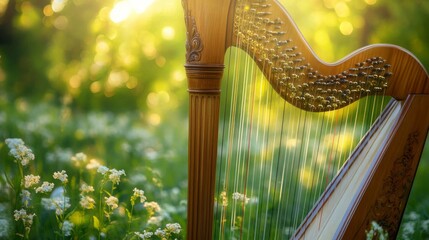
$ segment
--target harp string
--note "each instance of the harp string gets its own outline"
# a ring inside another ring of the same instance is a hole
[[[247,239],[281,239],[292,234],[349,155],[355,138],[360,138],[361,133],[368,129],[368,122],[372,122],[382,108],[377,106],[383,104],[384,100],[366,98],[344,109],[322,113],[315,113],[298,110],[279,97],[253,62],[242,50],[233,49],[227,54],[232,66],[227,68],[226,78],[232,77],[225,80],[223,107],[228,109],[222,117],[220,147],[218,176],[224,178],[217,181],[223,185],[218,190],[218,206],[221,206],[221,213],[216,213],[218,226],[220,239],[233,237]],[[228,201],[222,205],[222,192]],[[360,137],[351,137],[351,131],[356,133]],[[225,89],[237,91],[229,93]],[[235,193],[242,195],[234,197]],[[362,113],[369,110],[368,114]],[[350,140],[346,138],[350,135]]]
[[[365,98],[345,108],[327,112],[316,113],[300,110],[285,101],[278,95],[264,76],[265,62],[258,67],[250,56],[244,52],[252,54],[251,49],[246,49],[237,38],[237,48],[231,48],[227,51],[225,62],[227,66],[223,82],[219,139],[215,216],[214,239],[282,239],[290,237],[351,153],[358,141],[368,129],[369,125],[384,107],[384,97],[379,104],[375,98]]]

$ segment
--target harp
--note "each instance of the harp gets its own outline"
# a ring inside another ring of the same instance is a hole
[[[366,96],[385,95],[393,99],[382,112],[371,128],[363,137],[311,208],[287,236],[296,239],[363,239],[371,221],[376,221],[389,232],[389,238],[395,238],[413,181],[429,127],[429,78],[426,71],[414,56],[402,48],[391,45],[373,45],[360,49],[334,64],[323,63],[313,53],[282,6],[275,0],[182,0],[187,31],[186,54],[186,71],[188,80],[189,108],[188,210],[187,239],[213,239],[213,230],[224,232],[222,216],[214,221],[215,200],[222,197],[215,193],[216,169],[218,150],[219,123],[221,104],[221,81],[224,70],[225,51],[231,47],[236,47],[248,55],[266,78],[270,86],[283,101],[306,112],[330,112],[345,108]],[[274,238],[283,239],[283,235],[257,234],[254,239]],[[267,208],[265,217],[283,218],[281,210],[275,215],[268,214],[273,210]],[[243,217],[247,215],[245,203],[237,206]],[[238,229],[238,238],[247,238],[243,229]],[[215,235],[220,239],[229,239],[228,235]],[[234,199],[248,200],[244,194]]]

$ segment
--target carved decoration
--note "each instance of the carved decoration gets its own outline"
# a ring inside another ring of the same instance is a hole
[[[395,161],[389,174],[383,183],[382,192],[373,207],[368,219],[369,221],[374,220],[384,228],[389,234],[389,236],[396,236],[397,227],[400,222],[403,210],[405,206],[410,189],[412,185],[414,172],[411,164],[416,155],[416,150],[415,148],[419,141],[419,132],[416,131],[409,134],[407,140],[402,156],[398,157]]]
[[[199,33],[197,28],[195,19],[191,14],[191,13],[187,8],[186,1],[182,0],[182,4],[184,9],[185,17],[184,15],[186,28],[187,29],[186,36],[187,34],[186,47],[186,62],[188,63],[192,63],[199,62],[201,58],[201,53],[203,49],[203,44]]]

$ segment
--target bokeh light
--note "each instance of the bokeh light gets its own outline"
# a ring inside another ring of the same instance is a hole
[[[63,10],[67,3],[67,0],[52,0],[51,6],[53,11],[56,12],[61,12]]]
[[[377,3],[377,0],[365,0],[365,2],[369,5],[373,5]]]
[[[352,34],[353,30],[354,29],[352,24],[351,23],[347,21],[343,21],[343,23],[342,21],[339,27],[340,31],[343,35],[348,35]]]
[[[115,23],[119,23],[125,20],[129,17],[134,13],[140,14],[144,12],[153,2],[155,0],[124,0],[116,3],[111,11],[109,15],[111,20]]]

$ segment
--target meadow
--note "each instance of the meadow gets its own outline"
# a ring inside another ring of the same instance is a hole
[[[185,55],[185,30],[182,7],[179,0],[95,0],[91,1],[77,0],[0,0],[0,239],[184,239],[186,235],[187,179],[187,122],[188,106],[186,77],[183,66]],[[359,47],[372,43],[387,42],[400,45],[412,51],[428,69],[429,65],[429,34],[424,23],[429,15],[429,3],[422,1],[406,1],[370,0],[360,1],[334,0],[310,0],[306,1],[282,1],[317,54],[327,61],[335,61]],[[400,230],[399,239],[427,239],[429,235],[429,194],[426,184],[429,179],[429,141],[427,141]]]

